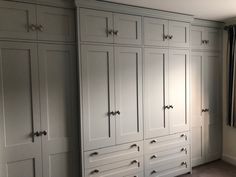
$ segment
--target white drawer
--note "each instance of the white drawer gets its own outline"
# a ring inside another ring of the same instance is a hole
[[[180,133],[166,136],[158,138],[148,139],[150,140],[145,140],[144,144],[144,148],[145,154],[149,153],[153,153],[154,152],[166,150],[166,149],[175,147],[182,146],[189,144],[189,132],[183,132],[185,133]]]
[[[171,149],[166,149],[168,150],[161,151],[154,153],[152,153],[145,155],[145,160],[144,158],[145,163],[145,167],[148,169],[159,166],[162,166],[162,164],[168,164],[174,161],[189,158],[189,146],[187,145],[185,146],[175,147]]]
[[[142,156],[143,154],[143,143],[142,141],[140,142],[130,143],[116,146],[112,147],[95,150],[84,152],[85,166],[85,168],[90,168],[103,165],[112,163],[128,159],[135,157]]]
[[[144,177],[144,172],[140,172],[138,173],[133,174],[126,176],[123,177]]]
[[[178,175],[183,174],[190,172],[190,162],[189,158],[185,158],[185,159],[180,158],[180,159],[167,163],[163,163],[161,166],[153,167],[155,168],[146,169],[145,172],[145,177],[173,177]]]
[[[143,158],[142,156],[140,157],[132,158],[128,160],[123,161],[97,167],[85,170],[85,176],[88,177],[126,177],[126,176],[130,177],[130,174],[132,177],[132,174],[142,172],[143,170]]]

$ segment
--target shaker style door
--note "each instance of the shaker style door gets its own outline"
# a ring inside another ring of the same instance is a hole
[[[204,49],[206,47],[205,40],[206,40],[205,29],[204,27],[194,26],[192,26],[191,29],[191,48],[196,49]]]
[[[207,49],[218,50],[220,50],[221,46],[221,37],[220,39],[221,33],[220,35],[221,31],[222,30],[215,28],[205,28],[206,37],[208,42],[206,46]]]

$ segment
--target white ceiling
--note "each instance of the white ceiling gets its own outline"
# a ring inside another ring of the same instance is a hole
[[[107,1],[138,6],[152,8],[167,11],[176,12],[185,14],[189,14],[193,15],[197,18],[213,20],[220,21],[224,21],[234,17],[236,17],[236,0],[107,0]]]

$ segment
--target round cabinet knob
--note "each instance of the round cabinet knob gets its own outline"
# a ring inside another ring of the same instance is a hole
[[[173,35],[171,35],[170,34],[169,39],[172,39],[173,37]]]
[[[41,132],[36,131],[33,135],[37,137],[41,136],[40,133]]]
[[[36,31],[37,28],[36,25],[32,24],[30,26],[29,24],[29,29],[32,31]]]
[[[113,33],[114,35],[113,30],[107,30],[107,34],[109,35],[113,35]]]
[[[119,115],[120,115],[120,111],[116,111],[115,113]]]
[[[170,109],[170,107],[168,106],[164,106],[164,109]]]
[[[113,111],[112,111],[107,114],[114,116],[117,114]]]
[[[42,135],[46,136],[47,135],[47,131],[44,130],[42,133]]]
[[[169,108],[173,109],[175,107],[173,105],[169,105]]]
[[[164,40],[167,39],[168,39],[168,35],[163,35]]]
[[[39,25],[38,28],[39,31],[43,32],[44,31],[44,27],[41,25]]]
[[[114,33],[114,35],[118,36],[119,35],[119,31],[117,30],[116,30],[112,33]]]

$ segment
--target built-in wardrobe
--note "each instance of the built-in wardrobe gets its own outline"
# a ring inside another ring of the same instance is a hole
[[[23,0],[18,2],[1,0],[0,3],[0,177],[78,177],[77,171],[78,167],[78,133],[76,133],[78,120],[77,93],[77,74],[75,22],[75,13],[73,2],[61,0]]]

